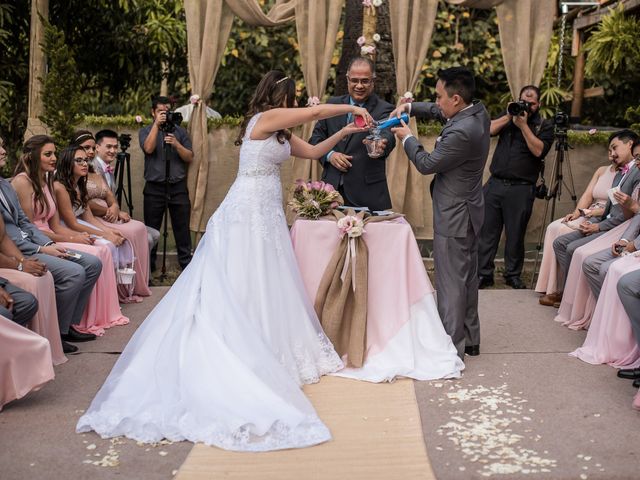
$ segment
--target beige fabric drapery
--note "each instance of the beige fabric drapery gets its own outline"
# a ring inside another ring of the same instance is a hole
[[[206,99],[213,86],[214,80],[229,37],[233,19],[233,14],[227,7],[224,0],[185,0],[184,6],[186,15],[188,50],[188,64],[192,92]],[[206,190],[209,179],[209,152],[207,123],[205,110],[200,102],[193,111],[189,127],[194,153],[194,162],[190,165],[188,181],[192,208],[190,227],[192,231],[203,231],[202,224]]]
[[[296,0],[278,0],[268,14],[264,14],[257,0],[185,0],[185,8],[187,29],[189,70],[192,93],[197,94],[202,98],[206,98],[211,90],[230,34],[234,13],[251,25],[275,26],[293,20]],[[215,149],[209,149],[206,113],[201,103],[195,107],[189,126],[194,152],[194,160],[189,169],[189,187],[192,210],[190,222],[190,229],[197,232],[204,231],[206,219],[205,210],[208,182],[215,181],[210,174],[210,162],[215,162]]]
[[[539,85],[545,67],[553,29],[553,21],[555,17],[557,5],[556,0],[445,0],[449,3],[470,8],[489,8],[496,7],[498,18],[502,56],[508,81],[513,98],[516,98],[521,88],[526,85],[531,84]]]
[[[553,23],[556,11],[556,0],[506,0],[497,7],[502,56],[510,88],[513,98],[517,98],[520,90],[523,86],[531,84],[538,85],[544,72],[553,30]]]
[[[412,91],[418,82],[430,42],[434,26],[438,2],[437,0],[396,0],[389,3],[393,51],[396,70],[396,84],[398,96],[402,96],[407,91]],[[424,226],[423,211],[425,206],[426,184],[424,176],[411,166],[402,146],[398,145],[387,159],[387,173],[393,210],[405,213],[409,222],[415,227]],[[413,118],[410,123],[412,130],[416,133],[416,123]]]
[[[300,50],[302,69],[308,96],[321,98],[324,94],[334,52],[344,0],[329,0],[319,2],[315,0],[297,0],[295,12],[297,34]],[[294,180],[298,178],[317,180],[320,176],[320,166],[318,160],[312,159],[294,158],[292,171]],[[305,141],[309,139],[313,130],[314,122],[303,125],[301,136]]]
[[[297,0],[277,0],[276,2],[267,14],[264,13],[258,0],[226,0],[226,2],[235,15],[239,17],[245,22],[254,26],[277,26],[292,21],[294,17]]]

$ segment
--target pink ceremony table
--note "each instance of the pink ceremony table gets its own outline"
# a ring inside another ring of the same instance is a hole
[[[397,219],[366,224],[363,236],[369,252],[366,345],[366,360],[361,368],[345,368],[336,375],[375,382],[390,381],[399,376],[423,380],[442,378],[458,378],[464,366],[443,327],[437,309],[434,290],[428,277],[416,240],[409,224],[402,217]],[[294,250],[307,292],[313,304],[324,271],[341,239],[335,220],[327,219],[311,220],[297,219],[292,226],[291,234]]]

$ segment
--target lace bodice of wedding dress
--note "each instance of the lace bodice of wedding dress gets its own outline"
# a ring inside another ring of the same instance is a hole
[[[251,130],[259,118],[259,113],[249,123],[240,153],[238,176],[223,202],[211,218],[190,264],[133,336],[106,381],[77,425],[78,432],[94,430],[105,438],[122,435],[144,442],[156,442],[164,438],[175,441],[185,439],[235,450],[257,451],[310,446],[330,439],[330,433],[300,389],[301,384],[318,381],[320,376],[342,368],[342,363],[322,329],[304,289],[291,244],[282,206],[282,195],[279,174],[281,164],[290,156],[289,143],[280,144],[274,135],[265,140],[250,140]]]

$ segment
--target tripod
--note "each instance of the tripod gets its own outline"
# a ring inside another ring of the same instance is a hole
[[[115,193],[118,204],[122,207],[122,197],[124,196],[127,208],[130,215],[132,215],[133,209],[131,183],[130,154],[126,150],[128,147],[123,144],[121,145],[122,151],[117,154],[116,161],[116,165],[114,174],[117,187]],[[124,190],[124,180],[125,170],[126,168],[127,184],[127,191]]]
[[[541,250],[543,245],[544,238],[548,224],[548,218],[551,222],[555,217],[556,201],[561,198],[563,185],[567,189],[575,206],[577,204],[577,200],[568,153],[570,147],[567,140],[567,133],[566,128],[559,128],[556,126],[555,136],[556,140],[555,149],[555,156],[553,162],[550,187],[545,197],[546,202],[544,215],[542,221],[538,242],[536,246],[536,254],[531,284],[531,289],[535,289],[535,282],[538,271]],[[566,162],[567,167],[569,183],[566,182],[563,173],[563,166]]]
[[[163,143],[163,152],[165,164],[164,195],[163,227],[162,236],[163,234],[163,257],[160,278],[163,282],[166,278],[166,254],[167,248],[169,204],[170,199],[169,186],[170,164],[170,159],[171,145],[165,142]]]

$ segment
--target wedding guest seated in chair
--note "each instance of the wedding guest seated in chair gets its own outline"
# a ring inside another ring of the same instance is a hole
[[[74,154],[68,155],[65,163],[61,161],[57,163],[53,139],[45,136],[35,136],[25,142],[25,151],[16,167],[17,174],[12,182],[20,199],[20,203],[27,217],[32,220],[42,234],[52,243],[56,243],[64,251],[73,249],[75,259],[82,261],[85,257],[95,259],[100,265],[99,275],[95,284],[96,288],[88,291],[85,301],[87,306],[81,314],[81,319],[76,327],[80,332],[102,335],[107,327],[129,323],[128,319],[122,315],[118,301],[114,263],[110,249],[106,245],[94,244],[95,240],[89,233],[73,230],[61,222],[56,201],[53,195],[53,172],[57,169],[72,170],[71,162],[79,169],[86,168],[86,155],[82,149],[78,149],[79,162],[75,162]]]
[[[136,273],[134,281],[133,297],[129,297],[130,292],[120,286],[117,291],[121,302],[136,301],[142,301],[142,297],[151,295],[148,285],[149,277],[149,228],[139,221],[131,218],[129,214],[121,210],[115,196],[115,181],[112,171],[112,164],[115,159],[115,153],[117,145],[117,135],[108,129],[97,132],[101,140],[97,147],[91,132],[84,130],[75,132],[73,144],[81,146],[86,153],[89,161],[89,171],[86,184],[90,210],[100,225],[119,231],[126,239],[133,250],[133,262],[132,266]],[[100,151],[101,156],[93,156],[96,148]]]

